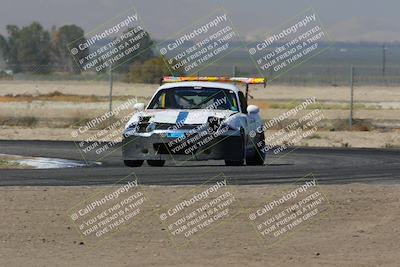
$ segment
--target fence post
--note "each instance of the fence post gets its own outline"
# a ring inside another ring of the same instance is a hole
[[[109,73],[109,110],[111,114],[112,111],[112,95],[113,81],[112,64],[110,64]]]
[[[349,125],[350,129],[352,129],[353,111],[353,94],[354,76],[354,67],[355,66],[351,65],[350,74],[350,108]]]
[[[384,43],[382,46],[382,76],[385,77],[386,65],[386,47]]]

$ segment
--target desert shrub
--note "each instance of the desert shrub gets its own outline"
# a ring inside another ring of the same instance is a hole
[[[159,83],[161,77],[171,75],[170,69],[167,65],[166,61],[162,57],[158,57],[147,60],[142,63],[138,62],[133,63],[129,71],[125,77],[124,82],[146,83]],[[181,71],[174,73],[177,77],[178,76],[185,74]]]

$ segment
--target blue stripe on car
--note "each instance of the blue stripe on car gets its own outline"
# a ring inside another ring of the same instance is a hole
[[[184,133],[167,133],[167,137],[170,138],[180,138],[184,136]]]
[[[179,113],[176,120],[176,124],[183,124],[186,119],[187,119],[189,112],[185,111],[181,111],[183,112],[179,112]]]

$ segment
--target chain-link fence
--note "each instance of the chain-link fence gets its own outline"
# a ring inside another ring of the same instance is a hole
[[[377,44],[373,45],[356,45],[344,44],[346,45],[335,44],[322,53],[314,57],[301,60],[276,77],[272,69],[265,72],[260,71],[250,57],[245,48],[239,48],[229,55],[211,64],[205,65],[200,70],[190,75],[213,76],[265,76],[271,83],[298,86],[348,86],[350,78],[350,69],[353,65],[355,69],[354,78],[355,85],[367,85],[396,86],[400,85],[400,45],[382,46]],[[109,78],[103,73],[86,72],[76,73],[68,72],[67,67],[62,65],[56,66],[40,65],[23,65],[24,71],[15,72],[8,75],[3,74],[0,79],[29,80],[106,80]],[[125,73],[117,69],[113,71],[115,80],[123,81]],[[6,67],[10,70],[10,65]]]

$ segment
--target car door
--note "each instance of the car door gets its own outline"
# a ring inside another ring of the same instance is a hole
[[[248,137],[249,134],[254,124],[252,119],[249,115],[248,117],[247,108],[247,101],[243,93],[244,92],[239,91],[238,93],[240,105],[243,116],[244,123],[245,137],[247,139],[245,139],[247,143],[249,142]]]
[[[256,133],[257,133],[256,129],[262,124],[261,118],[260,118],[258,113],[256,114],[249,114],[247,110],[247,101],[243,93],[244,92],[239,91],[238,95],[239,95],[240,104],[242,112],[245,116],[246,126],[245,131],[246,139],[245,139],[248,146],[248,147],[252,147],[257,142],[256,137]]]

